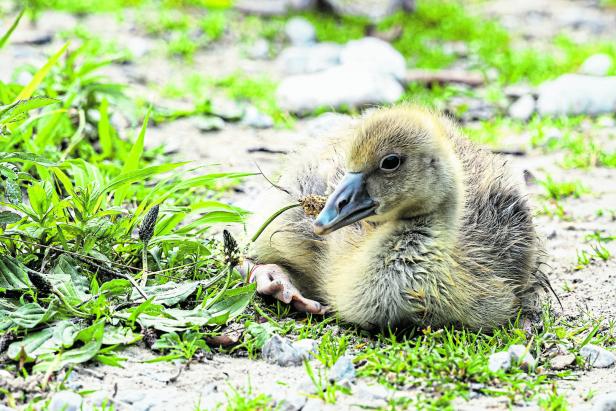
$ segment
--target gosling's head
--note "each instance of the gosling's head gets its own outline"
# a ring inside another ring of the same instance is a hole
[[[424,109],[410,106],[382,109],[363,120],[350,137],[346,151],[346,174],[328,199],[324,208],[314,222],[315,234],[324,235],[361,220],[383,223],[438,212],[449,214],[457,211],[461,189],[461,169],[447,136],[453,129],[447,120]]]

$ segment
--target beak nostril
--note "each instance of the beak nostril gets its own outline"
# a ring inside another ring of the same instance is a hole
[[[342,198],[337,204],[337,211],[340,212],[345,206],[349,204],[349,202],[346,198]]]

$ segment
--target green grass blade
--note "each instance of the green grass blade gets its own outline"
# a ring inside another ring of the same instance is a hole
[[[131,149],[124,163],[122,174],[127,174],[137,169],[144,149],[144,141],[150,114],[150,109],[146,114],[140,131],[137,139]],[[122,203],[127,194],[128,186],[117,189],[114,198],[114,204],[119,205]]]
[[[30,82],[24,87],[15,99],[15,101],[24,100],[29,99],[33,94],[36,90],[42,81],[61,56],[65,53],[70,43],[70,40],[63,45],[61,49],[52,56],[42,68],[37,71]]]
[[[0,39],[0,49],[2,49],[7,43],[10,37],[18,25],[25,12],[25,9],[23,9],[14,21],[13,23],[7,32]]]

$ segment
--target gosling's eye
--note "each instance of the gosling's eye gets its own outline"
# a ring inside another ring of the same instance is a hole
[[[382,158],[380,164],[380,169],[385,172],[392,172],[398,169],[401,164],[401,159],[399,155],[395,154],[391,154]]]

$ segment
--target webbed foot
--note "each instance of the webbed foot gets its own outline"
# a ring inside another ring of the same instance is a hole
[[[250,273],[249,282],[255,282],[257,286],[257,293],[271,296],[286,304],[292,304],[296,310],[313,314],[325,314],[329,309],[317,301],[310,299],[304,297],[300,292],[292,283],[289,277],[282,268],[274,264],[265,264],[254,267]]]

